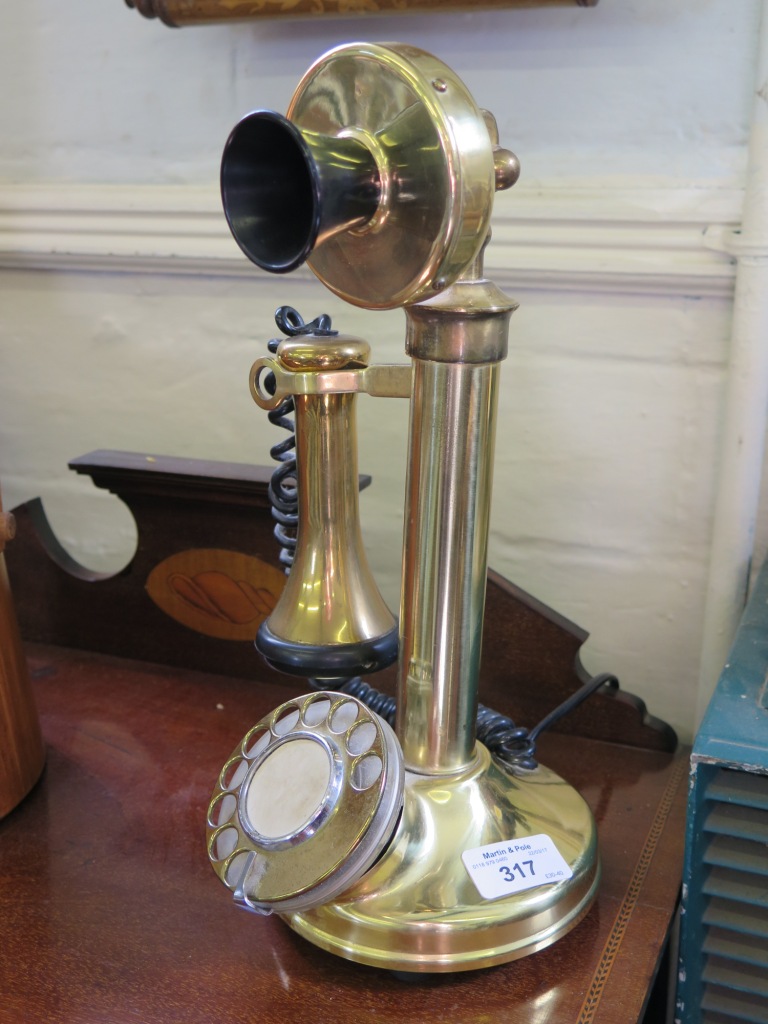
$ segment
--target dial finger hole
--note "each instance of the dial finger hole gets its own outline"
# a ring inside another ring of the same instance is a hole
[[[237,801],[234,795],[230,793],[226,793],[218,796],[212,803],[209,812],[209,817],[208,822],[211,827],[217,827],[226,824],[233,816],[237,805]]]
[[[257,726],[248,733],[244,739],[242,745],[243,754],[250,759],[255,758],[268,745],[270,738],[270,733],[266,726]]]
[[[293,705],[289,705],[281,710],[279,714],[274,719],[272,727],[274,733],[279,736],[285,735],[293,729],[299,720],[299,709]]]
[[[355,721],[358,715],[358,706],[352,701],[345,701],[336,708],[331,715],[330,726],[331,730],[336,733],[341,733],[346,732]]]
[[[375,725],[371,720],[360,722],[351,730],[347,740],[347,748],[350,753],[355,756],[365,753],[373,746],[377,736],[377,730]]]
[[[238,832],[236,828],[232,827],[227,827],[216,834],[212,841],[210,849],[211,859],[218,861],[224,860],[233,853],[237,845],[238,839]]]
[[[303,715],[304,722],[307,726],[312,727],[319,725],[325,721],[328,715],[331,705],[330,699],[324,697],[312,700],[304,706]]]
[[[383,768],[383,763],[380,757],[375,754],[368,754],[355,762],[352,769],[351,776],[351,784],[353,788],[359,791],[365,791],[375,784],[381,775]]]
[[[236,758],[226,764],[222,770],[220,777],[220,785],[223,790],[232,790],[238,787],[243,781],[247,773],[248,765],[246,761],[239,758]]]
[[[225,883],[230,889],[234,890],[239,882],[245,868],[249,856],[249,852],[245,850],[241,850],[234,855],[226,868],[224,876]]]

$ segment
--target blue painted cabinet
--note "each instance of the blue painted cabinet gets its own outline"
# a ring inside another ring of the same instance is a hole
[[[746,609],[726,664],[692,749],[686,839],[676,1020],[684,1024],[768,1024],[768,564],[764,565]]]

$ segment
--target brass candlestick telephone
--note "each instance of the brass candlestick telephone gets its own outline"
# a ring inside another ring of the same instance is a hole
[[[267,409],[294,395],[299,528],[293,565],[281,600],[260,630],[256,644],[270,663],[285,671],[320,679],[330,688],[288,701],[252,728],[221,770],[208,813],[208,850],[214,868],[241,907],[263,913],[277,912],[311,942],[357,962],[406,971],[458,971],[513,960],[552,943],[582,919],[595,895],[599,872],[594,821],[582,797],[542,765],[504,763],[475,740],[497,387],[513,305],[482,273],[482,251],[488,235],[493,193],[517,180],[517,160],[498,146],[493,116],[479,110],[458,76],[428,53],[402,44],[350,44],[328,52],[305,74],[294,95],[286,118],[270,112],[252,112],[231,132],[222,162],[222,191],[227,220],[240,247],[260,268],[287,273],[305,261],[332,291],[359,307],[405,309],[407,366],[369,366],[369,346],[359,339],[338,335],[325,324],[282,341],[274,358],[259,359],[252,370],[251,393]],[[368,568],[358,526],[355,392],[411,398],[400,626],[385,606]],[[399,657],[396,731],[360,700],[334,689],[334,681],[384,667]]]

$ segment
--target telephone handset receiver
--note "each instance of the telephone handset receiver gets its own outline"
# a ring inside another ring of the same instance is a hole
[[[357,699],[343,694],[321,691],[287,701],[252,727],[226,762],[218,778],[208,811],[208,852],[213,868],[242,908],[261,914],[298,912],[335,899],[362,877],[388,845],[399,819],[403,802],[404,776],[402,752],[391,726]]]

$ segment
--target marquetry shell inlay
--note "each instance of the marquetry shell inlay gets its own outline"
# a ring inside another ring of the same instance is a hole
[[[224,639],[239,640],[253,640],[259,625],[272,611],[284,586],[285,576],[281,570],[254,556],[221,549],[189,549],[173,555],[158,564],[149,575],[146,586],[147,592],[156,605],[172,618],[199,633]]]

